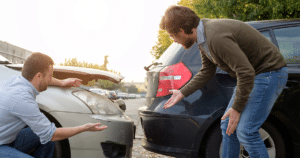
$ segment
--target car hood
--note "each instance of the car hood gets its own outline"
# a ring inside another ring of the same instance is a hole
[[[115,83],[120,83],[123,78],[124,80],[124,77],[120,75],[107,71],[95,69],[79,67],[67,66],[57,66],[55,65],[53,66],[54,70],[53,76],[58,79],[74,78],[78,78],[81,79],[83,84],[87,84],[89,81],[101,79],[105,80],[109,80]],[[7,64],[6,66],[14,69],[21,70],[23,66],[23,64]]]

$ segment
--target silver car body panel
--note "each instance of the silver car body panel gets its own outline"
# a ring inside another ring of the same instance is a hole
[[[36,99],[39,105],[40,109],[52,116],[62,127],[70,127],[79,126],[88,123],[95,123],[99,122],[103,125],[109,126],[108,128],[99,132],[84,132],[69,138],[68,139],[70,145],[71,157],[75,158],[90,157],[88,158],[105,157],[100,143],[107,142],[111,142],[122,145],[126,145],[126,157],[131,158],[134,134],[134,121],[122,113],[122,115],[95,115],[84,102],[79,99],[72,94],[72,91],[85,90],[79,87],[69,88],[65,88],[53,86],[49,86],[47,90],[39,94]],[[0,74],[1,72],[0,84],[4,82],[12,76],[20,76],[21,73],[20,69],[22,65],[16,65],[10,64],[6,65],[0,64]],[[122,80],[124,77],[117,75],[110,75],[113,73],[109,73],[111,78],[118,82]],[[95,73],[97,72],[102,73],[103,71],[88,71],[87,72]],[[63,70],[72,70],[64,67]],[[80,69],[82,72],[88,69]],[[74,73],[79,72],[72,69]],[[100,77],[99,73],[96,77]]]

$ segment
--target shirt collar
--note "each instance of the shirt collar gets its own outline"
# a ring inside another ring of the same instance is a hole
[[[22,76],[20,76],[20,78],[23,82],[24,83],[29,86],[32,90],[35,96],[36,96],[40,93],[28,80]]]
[[[197,43],[198,45],[204,43],[206,40],[204,33],[204,26],[202,21],[200,20],[199,24],[197,28]]]

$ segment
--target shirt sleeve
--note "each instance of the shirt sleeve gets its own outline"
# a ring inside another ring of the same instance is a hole
[[[237,86],[236,93],[232,107],[234,109],[240,112],[242,112],[248,100],[250,94],[253,88],[254,84],[255,75],[255,71],[253,67],[245,54],[240,48],[236,41],[234,41],[234,39],[231,34],[227,33],[229,34],[223,34],[211,40],[211,44],[213,48],[213,50],[216,54],[219,57],[236,73],[237,79]]]
[[[204,86],[209,80],[215,76],[217,66],[207,58],[208,57],[204,54],[205,53],[200,51],[202,62],[202,67],[189,83],[187,84],[180,90],[182,94],[186,97],[193,93]]]
[[[40,111],[38,105],[36,101],[31,98],[33,97],[28,94],[23,94],[22,97],[21,101],[20,101],[16,104],[14,106],[12,110],[12,114],[19,118],[27,124],[40,139],[41,144],[45,144],[50,141],[51,141],[53,135],[57,128],[56,128],[55,124],[50,122],[48,118]]]

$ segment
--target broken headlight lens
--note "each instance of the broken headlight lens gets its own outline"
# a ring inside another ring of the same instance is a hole
[[[91,110],[94,114],[114,115],[122,115],[123,113],[120,109],[116,103],[114,103],[106,97],[99,94],[96,94],[88,91],[82,90],[84,91],[74,91],[73,94],[74,95],[84,102]]]

